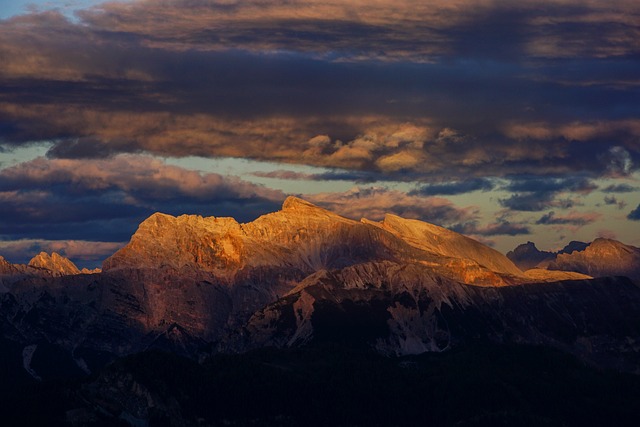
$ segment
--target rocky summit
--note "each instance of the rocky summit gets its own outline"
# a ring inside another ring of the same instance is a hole
[[[636,280],[640,280],[640,248],[624,244],[613,239],[599,238],[590,243],[572,241],[561,250],[557,252],[538,251],[534,243],[528,242],[507,253],[507,257],[517,265],[524,270],[536,269],[540,275],[539,270],[571,272],[579,273],[595,277],[620,276],[625,276]]]
[[[5,348],[11,348],[11,362],[28,377],[46,379],[51,373],[34,362],[55,356],[69,375],[85,375],[122,356],[156,348],[196,359],[215,353],[236,353],[266,347],[288,348],[335,342],[389,356],[448,351],[480,339],[503,344],[514,342],[549,346],[573,354],[597,366],[640,372],[640,287],[625,277],[590,278],[601,270],[561,271],[539,268],[523,272],[506,256],[468,237],[429,223],[388,215],[381,222],[348,219],[297,198],[289,196],[280,211],[264,215],[249,223],[239,223],[232,218],[155,214],[142,222],[128,244],[104,261],[102,272],[86,275],[57,255],[40,254],[22,268],[1,260],[0,322]],[[583,252],[611,253],[611,243],[596,241]],[[556,256],[556,263],[563,261],[575,253]],[[622,260],[627,251],[615,254]]]

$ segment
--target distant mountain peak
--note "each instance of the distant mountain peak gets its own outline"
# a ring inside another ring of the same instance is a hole
[[[563,253],[570,254],[577,251],[580,252],[585,250],[590,244],[588,243],[583,242],[579,241],[570,241],[565,247],[558,252],[559,254]]]
[[[325,210],[303,199],[299,198],[295,196],[288,196],[283,203],[282,210],[291,210],[310,209]]]
[[[46,252],[42,252],[34,257],[27,263],[31,267],[42,269],[50,271],[54,275],[58,275],[60,276],[80,274],[80,271],[75,264],[65,257],[62,256],[55,252],[50,255]]]
[[[640,278],[640,249],[623,243],[613,239],[597,238],[592,242],[588,243],[573,240],[558,252],[552,252],[540,251],[530,242],[520,245],[512,251],[507,253],[507,257],[513,261],[523,270],[536,269],[545,269],[580,273],[594,277],[615,276],[627,276],[635,279]]]

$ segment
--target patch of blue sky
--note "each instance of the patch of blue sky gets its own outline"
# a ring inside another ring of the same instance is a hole
[[[85,9],[105,2],[105,0],[61,0],[57,1],[43,0],[5,0],[0,3],[0,19],[7,19],[17,15],[27,14],[33,11],[39,11],[56,10],[63,14],[72,20],[76,19],[74,13],[78,10]]]
[[[45,156],[47,152],[50,148],[52,144],[43,142],[44,143],[34,143],[13,148],[0,145],[0,170],[13,166],[17,164],[32,160],[39,157]]]

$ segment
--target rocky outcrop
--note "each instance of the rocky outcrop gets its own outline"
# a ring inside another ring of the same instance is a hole
[[[619,276],[625,276],[635,279],[640,279],[640,248],[624,244],[618,241],[610,239],[599,238],[590,243],[572,241],[561,250],[557,252],[551,252],[539,251],[532,242],[528,242],[507,253],[507,257],[524,270],[540,269],[578,273],[594,277]],[[531,278],[542,277],[540,272],[525,274]]]
[[[30,260],[28,264],[31,267],[48,271],[55,276],[75,275],[81,273],[80,271],[73,262],[55,252],[50,255],[45,252],[41,252]]]
[[[7,261],[4,257],[0,256],[0,275],[12,275],[21,273],[23,269]]]
[[[626,276],[635,279],[640,279],[640,248],[624,244],[618,241],[610,239],[598,238],[581,251],[576,251],[569,253],[558,254],[555,260],[548,265],[548,270],[553,270],[572,271],[590,275],[595,277],[614,276]]]

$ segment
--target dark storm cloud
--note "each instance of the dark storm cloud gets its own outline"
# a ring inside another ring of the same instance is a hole
[[[638,25],[633,16],[637,10],[632,2],[616,1],[611,4],[576,1],[524,1],[520,2],[464,1],[459,2],[437,1],[422,3],[406,0],[371,2],[358,0],[346,2],[328,2],[316,0],[296,1],[244,1],[231,4],[212,1],[175,0],[159,2],[146,1],[129,4],[110,3],[96,11],[80,13],[81,18],[92,27],[100,30],[134,34],[149,45],[184,49],[188,48],[213,49],[230,46],[259,51],[300,51],[341,58],[380,57],[387,59],[410,58],[415,60],[450,55],[472,55],[506,57],[528,55],[546,57],[588,56],[595,57],[618,55],[637,52],[637,46],[633,44]]]
[[[512,210],[519,211],[541,211],[550,207],[569,208],[576,205],[576,201],[571,198],[558,198],[559,194],[570,194],[585,195],[597,189],[597,185],[591,180],[585,177],[539,177],[528,175],[522,176],[510,177],[510,181],[502,188],[513,193],[511,196],[498,200],[501,205]]]
[[[620,200],[616,197],[612,195],[610,196],[606,196],[604,197],[604,201],[605,205],[616,205],[620,210],[625,208],[627,206],[627,202],[623,201],[625,200]]]
[[[630,220],[636,221],[640,221],[640,204],[626,216]]]
[[[600,190],[603,192],[608,193],[626,193],[633,192],[638,190],[638,188],[627,184],[613,184],[615,185],[610,185]]]
[[[541,211],[547,209],[552,203],[555,196],[551,193],[526,193],[522,194],[518,193],[507,198],[498,200],[503,207],[518,211]]]
[[[588,170],[596,174],[626,174],[637,169],[639,155],[636,141],[640,134],[638,87],[637,4],[617,1],[615,8],[594,2],[517,2],[432,2],[423,5],[412,2],[254,2],[177,1],[112,3],[81,13],[77,24],[54,12],[35,13],[0,22],[0,141],[10,145],[44,139],[58,144],[49,152],[50,157],[84,158],[109,156],[119,152],[148,152],[168,156],[232,156],[367,171],[389,175],[414,173],[421,181],[433,176],[440,182],[450,173],[460,177],[499,176],[516,173],[571,173]],[[408,124],[422,130],[401,139],[395,134]],[[307,144],[321,135],[331,140],[322,147]]]
[[[536,221],[536,224],[541,225],[562,225],[583,226],[591,223],[602,217],[602,215],[597,213],[585,213],[571,212],[566,215],[556,215],[555,211],[551,211],[544,215]]]
[[[230,177],[213,174],[203,174],[168,165],[159,160],[143,156],[121,155],[113,158],[90,162],[74,159],[36,159],[0,171],[0,213],[3,219],[2,240],[12,240],[22,238],[53,240],[70,239],[118,242],[127,240],[141,221],[152,213],[158,211],[176,215],[190,213],[208,216],[233,216],[240,221],[249,221],[261,214],[278,209],[284,197],[282,193]]]
[[[110,157],[120,153],[133,152],[139,151],[134,144],[124,140],[119,143],[116,141],[105,142],[94,138],[79,138],[71,140],[62,140],[58,142],[47,151],[46,156],[49,158],[74,159],[97,159]]]
[[[258,177],[275,179],[288,180],[326,181],[353,181],[357,183],[372,183],[389,177],[382,176],[382,175],[365,171],[343,171],[335,170],[319,173],[310,173],[296,172],[288,170],[275,170],[277,171],[263,172],[256,172],[251,174]]]
[[[490,179],[478,178],[471,180],[438,184],[431,184],[423,186],[416,190],[410,192],[409,194],[420,195],[456,195],[476,191],[489,191],[493,189],[494,185]]]
[[[546,177],[522,176],[520,177],[513,177],[509,183],[505,186],[505,189],[514,192],[556,193],[562,191],[568,191],[586,194],[592,192],[598,188],[594,182],[585,177]]]
[[[525,235],[532,234],[530,229],[527,225],[513,223],[507,220],[501,219],[494,223],[489,224],[485,226],[479,226],[478,221],[473,221],[457,225],[451,229],[455,231],[466,235],[487,236],[491,236],[506,235],[510,236]]]

